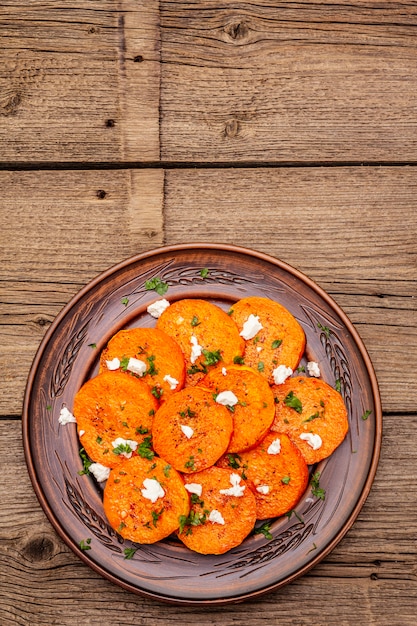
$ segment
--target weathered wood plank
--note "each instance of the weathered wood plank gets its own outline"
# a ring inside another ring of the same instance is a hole
[[[0,316],[2,348],[0,352],[0,414],[12,415],[20,413],[25,383],[33,357],[46,329],[59,311],[81,287],[98,274],[123,259],[163,243],[163,218],[162,214],[164,174],[160,169],[139,171],[39,172],[0,172],[2,195],[0,246],[2,253],[2,263],[0,271]]]
[[[0,11],[0,49],[3,57],[0,66],[0,161],[11,162],[78,161],[115,162],[127,160],[147,161],[159,159],[159,45],[159,5],[155,0],[104,0],[100,2],[51,2],[34,3],[23,0],[3,2]]]
[[[161,93],[161,154],[163,160],[218,162],[225,161],[317,162],[416,161],[417,142],[415,110],[417,99],[416,36],[417,10],[415,2],[307,2],[234,2],[166,0],[161,2],[162,72]]]
[[[101,578],[81,562],[56,534],[39,505],[27,475],[20,438],[20,420],[0,420],[0,470],[2,477],[0,487],[2,540],[0,544],[0,582],[2,589],[0,620],[2,624],[58,624],[63,626],[77,624],[102,624],[104,610],[106,623],[136,624],[139,614],[143,622],[167,626],[199,623],[204,625],[231,626],[238,621],[253,626],[259,626],[282,621],[299,625],[332,626],[352,624],[351,615],[360,623],[391,626],[394,611],[398,622],[403,626],[414,626],[417,606],[416,543],[417,522],[414,513],[417,480],[413,434],[417,420],[415,416],[386,416],[382,454],[375,482],[367,501],[354,525],[332,553],[306,576],[281,590],[244,604],[208,610],[204,608],[169,607],[128,593]]]
[[[413,168],[357,168],[261,169],[200,170],[167,171],[166,178],[165,226],[166,240],[172,244],[191,240],[236,243],[269,253],[303,271],[330,293],[350,317],[361,335],[373,361],[380,384],[383,406],[390,411],[416,411],[414,388],[416,383],[415,371],[404,373],[405,355],[415,353],[417,349],[417,215],[414,209],[416,178]]]

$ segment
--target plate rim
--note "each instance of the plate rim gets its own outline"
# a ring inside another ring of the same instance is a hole
[[[377,378],[370,356],[359,333],[345,312],[333,297],[308,276],[293,266],[269,254],[250,248],[227,243],[193,242],[184,244],[163,245],[129,257],[111,266],[98,274],[73,295],[56,316],[39,344],[31,365],[25,387],[22,414],[22,435],[25,461],[31,482],[42,509],[53,527],[61,538],[85,564],[111,582],[129,591],[167,604],[189,606],[216,606],[236,603],[255,598],[281,588],[307,573],[329,554],[343,538],[353,525],[368,497],[375,477],[381,453],[383,424],[382,405]],[[343,525],[335,534],[326,546],[302,567],[282,580],[257,590],[225,598],[194,599],[168,596],[132,585],[120,579],[101,565],[88,557],[65,531],[54,514],[40,483],[37,479],[37,473],[33,458],[29,433],[30,417],[29,413],[30,399],[40,361],[47,347],[51,337],[62,320],[71,310],[90,290],[116,273],[131,265],[162,254],[196,251],[196,250],[239,254],[257,259],[277,267],[294,276],[309,287],[335,311],[351,335],[364,363],[369,380],[375,411],[374,420],[375,424],[374,443],[368,472],[359,496]]]

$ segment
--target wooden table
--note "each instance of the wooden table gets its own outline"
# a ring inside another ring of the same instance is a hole
[[[417,422],[416,368],[417,140],[417,2],[272,2],[116,0],[5,0],[1,3],[0,128],[1,235],[0,480],[0,623],[57,625],[158,624],[247,625],[286,624],[317,626],[357,624],[415,625],[417,590],[416,534],[417,462],[415,430]],[[190,241],[236,243],[274,255],[305,273],[331,294],[356,326],[372,358],[380,386],[384,415],[382,454],[374,486],[355,524],[333,552],[306,576],[276,592],[242,604],[213,608],[173,607],[137,596],[107,582],[82,563],[56,534],[39,505],[26,471],[21,436],[22,397],[31,363],[45,331],[68,300],[94,276],[124,258],[161,245]]]

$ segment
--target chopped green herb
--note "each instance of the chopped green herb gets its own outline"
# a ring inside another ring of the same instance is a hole
[[[206,278],[209,274],[209,270],[208,268],[204,268],[200,270],[200,273],[201,277]]]
[[[120,369],[123,371],[127,371],[127,369],[129,362],[129,357],[123,356],[120,360]]]
[[[80,549],[85,551],[91,549],[91,538],[87,538],[86,540],[82,539],[79,544]]]
[[[98,346],[97,345],[96,343],[95,343],[88,344],[88,347],[90,347],[94,349]]]
[[[340,394],[341,390],[341,380],[339,377],[337,380],[336,378],[335,385],[335,390],[339,392]]]
[[[201,322],[199,320],[198,316],[194,315],[191,321],[191,326],[194,327],[195,327],[201,324]]]
[[[129,301],[128,297],[124,297],[123,299],[122,297],[121,303],[125,306],[127,306],[129,302]]]
[[[198,495],[193,493],[191,495],[191,503],[194,504],[199,505],[202,507],[204,507],[204,501],[200,499]]]
[[[234,313],[232,312],[234,312],[232,308],[226,313],[230,316]]]
[[[155,362],[155,355],[152,355],[146,358],[146,359],[148,363],[148,368],[146,372],[146,374],[148,374],[151,376],[158,374],[158,370],[155,367],[154,360]]]
[[[124,558],[127,559],[132,559],[137,550],[137,548],[125,548],[124,551]]]
[[[262,362],[258,362],[257,368],[259,372],[263,372],[264,370],[264,363]]]
[[[159,512],[155,511],[151,511],[152,519],[154,527],[157,527],[157,523],[162,514],[164,510],[164,508],[162,508]]]
[[[168,284],[164,282],[158,277],[155,277],[145,282],[145,289],[148,290],[152,290],[156,291],[159,295],[163,295],[167,292],[168,288]]]
[[[168,464],[163,468],[163,470],[165,477],[169,478],[171,466],[172,465]]]
[[[291,479],[290,476],[284,476],[281,480],[282,483],[286,485],[288,485]]]
[[[305,522],[301,516],[299,515],[295,509],[292,509],[285,514],[289,519],[290,519],[293,513],[296,516],[300,523],[305,524]]]
[[[312,545],[313,547],[309,550],[307,554],[310,552],[311,552],[317,549],[317,546],[314,542]]]
[[[301,373],[306,371],[305,366],[301,365],[303,366],[299,366],[296,370],[296,373]]]
[[[119,532],[125,528],[126,526],[126,524],[122,521],[119,525],[117,529]]]
[[[138,455],[149,460],[151,460],[154,458],[155,454],[151,447],[152,441],[152,436],[147,436],[149,437],[145,437],[143,441],[139,444],[136,451],[137,451]]]
[[[192,508],[188,516],[183,515],[179,516],[179,533],[183,533],[185,526],[196,526],[201,525],[205,523],[210,512],[206,510],[202,513],[195,511]],[[190,534],[191,530],[186,534]]]
[[[154,416],[155,414],[155,410],[153,409],[151,409],[148,414],[150,416]]]
[[[325,498],[326,491],[320,487],[319,483],[320,479],[320,472],[318,471],[312,476],[311,481],[311,488],[312,494],[313,496],[318,498],[324,500]]]
[[[49,412],[52,408],[52,406],[51,405],[47,405],[46,408]]]
[[[123,420],[122,425],[127,428],[129,427],[127,422],[125,420],[124,422]],[[123,408],[122,410],[124,410],[124,405]]]
[[[314,420],[315,419],[319,418],[320,416],[319,412],[317,410],[317,412],[313,414],[308,418],[304,420],[303,419],[303,423],[309,422]]]
[[[195,470],[194,455],[191,455],[189,458],[188,462],[187,460],[186,462],[184,466],[186,467],[184,468],[188,468],[194,470]]]
[[[128,443],[120,443],[119,445],[114,448],[113,449],[113,453],[117,455],[119,455],[125,453],[130,453],[133,451],[131,447]]]
[[[362,416],[361,417],[362,420],[366,421],[371,414],[373,412],[370,410],[366,410]]]
[[[163,393],[163,389],[156,386],[155,386],[151,388],[151,392],[154,397],[159,400],[161,397]]]
[[[284,400],[285,405],[291,408],[292,408],[299,413],[303,412],[302,411],[302,404],[300,400],[294,395],[293,391],[290,391],[287,395]]]
[[[226,455],[228,462],[229,466],[233,468],[234,469],[238,469],[242,466],[240,465],[241,457],[237,454],[227,453]]]
[[[326,326],[324,326],[320,323],[317,324],[317,325],[320,330],[324,332],[327,338],[329,338],[331,330]]]
[[[281,345],[282,341],[281,339],[277,339],[272,342],[272,349],[276,349],[277,348]]]
[[[149,429],[144,427],[141,425],[142,426],[136,427],[135,432],[138,434],[147,434],[149,431]]]
[[[244,360],[243,356],[235,356],[233,360],[233,363],[236,364],[244,364]]]
[[[259,528],[255,528],[254,533],[255,534],[263,534],[265,538],[269,540],[273,539],[273,535],[270,531],[271,527],[271,522],[264,522]]]
[[[203,349],[203,354],[205,358],[204,364],[207,366],[211,366],[216,364],[222,359],[221,355],[220,350],[212,351],[210,351]]]
[[[274,403],[277,404],[279,403],[279,398],[278,397],[274,397]]]
[[[88,457],[86,453],[84,448],[80,448],[79,453],[80,457],[83,463],[83,470],[79,471],[78,474],[81,475],[90,475],[89,467],[91,466],[92,462]]]
[[[102,441],[102,437],[98,436],[97,435],[96,442],[97,443],[100,445],[101,444],[103,440]]]

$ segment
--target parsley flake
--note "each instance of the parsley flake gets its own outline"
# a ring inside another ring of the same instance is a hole
[[[373,412],[370,410],[366,410],[362,416],[361,417],[362,420],[366,421],[371,414]]]
[[[301,413],[302,411],[302,404],[300,400],[294,395],[293,391],[290,391],[287,395],[284,400],[285,405],[289,407],[294,409],[296,412]]]
[[[129,301],[128,297],[124,297],[123,299],[122,297],[121,303],[125,306],[127,306],[129,302]]]
[[[86,551],[91,549],[91,538],[87,538],[86,540],[82,539],[79,544],[80,549]]]
[[[321,475],[319,471],[318,471],[312,476],[311,483],[311,487],[312,495],[317,498],[323,500],[325,500],[325,496],[326,492],[325,489],[321,488],[319,484],[320,476]]]
[[[208,268],[204,268],[200,270],[200,275],[202,278],[206,278],[209,274],[209,270]]]
[[[79,475],[90,475],[89,467],[91,466],[92,462],[88,457],[86,453],[84,448],[80,448],[79,454],[83,463],[83,469],[78,472]]]
[[[168,284],[164,282],[159,277],[155,277],[151,279],[150,279],[145,282],[145,289],[148,290],[152,290],[156,291],[159,295],[163,295],[167,292],[168,288]]]
[[[265,538],[269,540],[273,539],[273,536],[270,531],[271,527],[271,522],[266,522],[263,524],[258,528],[255,528],[254,533],[255,534],[263,534]]]
[[[125,548],[124,551],[124,558],[127,559],[132,559],[137,550],[137,548]]]
[[[317,325],[320,330],[325,334],[328,339],[330,335],[330,329],[326,326],[324,326],[320,323],[318,323]]]
[[[87,345],[89,346],[87,347],[92,347],[90,348],[94,349],[98,346],[97,345],[96,343],[92,343]]]
[[[277,339],[272,342],[272,349],[276,349],[277,348],[281,345],[282,341],[281,339]]]
[[[149,460],[151,460],[154,458],[155,454],[151,447],[152,441],[152,436],[147,436],[149,437],[145,437],[143,441],[139,444],[136,451],[138,455]]]

